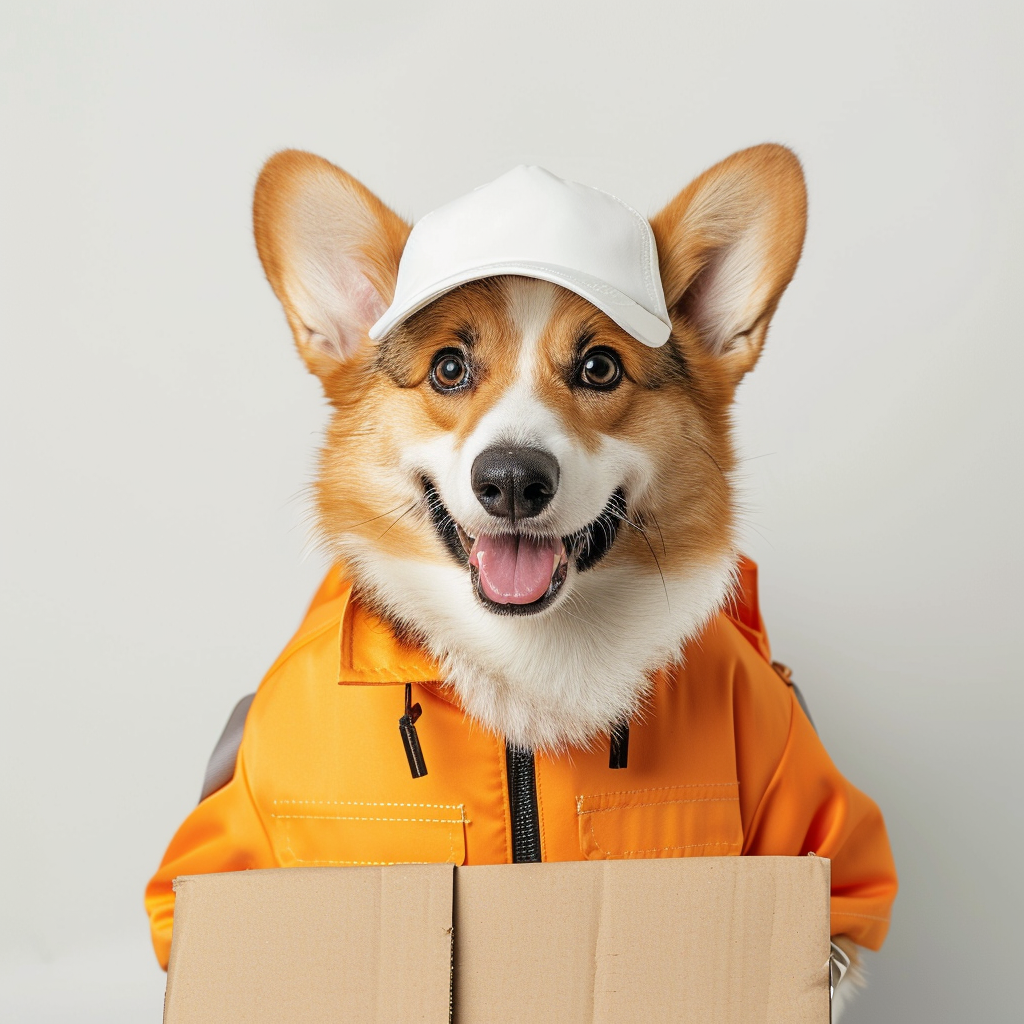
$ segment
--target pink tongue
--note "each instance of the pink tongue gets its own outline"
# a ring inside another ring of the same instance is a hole
[[[561,555],[562,545],[560,538],[537,541],[522,537],[481,535],[475,540],[470,555],[470,563],[478,568],[481,588],[489,599],[499,604],[528,604],[540,599],[547,591]]]

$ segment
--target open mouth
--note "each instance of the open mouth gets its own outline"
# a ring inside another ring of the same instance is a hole
[[[423,484],[431,521],[442,542],[459,564],[468,566],[477,596],[483,605],[496,614],[513,615],[535,614],[550,606],[567,580],[570,562],[579,573],[597,564],[612,547],[620,524],[626,517],[626,501],[621,489],[616,490],[599,516],[581,530],[565,537],[517,533],[483,534],[473,537],[455,521],[442,501],[435,486],[424,477]]]

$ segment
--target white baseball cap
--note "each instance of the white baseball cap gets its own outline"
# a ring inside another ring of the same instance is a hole
[[[649,222],[624,202],[598,189],[564,180],[537,166],[521,166],[424,216],[413,226],[400,262],[394,301],[369,332],[375,341],[435,299],[462,284],[499,275],[517,275],[551,282],[573,291],[596,306],[633,337],[649,347],[659,347],[666,342],[672,330],[660,277],[656,244]]]

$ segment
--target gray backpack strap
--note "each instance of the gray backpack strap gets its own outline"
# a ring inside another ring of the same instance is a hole
[[[242,698],[235,706],[209,760],[204,778],[200,802],[225,786],[234,776],[238,751],[240,747],[247,715],[256,693],[252,693]]]
[[[792,670],[787,666],[777,661],[772,661],[772,667],[777,673],[792,690],[797,701],[816,733],[816,727],[802,692],[792,679]]]

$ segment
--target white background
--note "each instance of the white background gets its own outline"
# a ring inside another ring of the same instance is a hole
[[[0,1015],[6,1021],[157,1022],[164,980],[149,951],[141,892],[175,827],[195,803],[206,758],[236,698],[252,689],[293,630],[324,566],[307,556],[303,496],[325,410],[315,381],[304,374],[250,241],[250,192],[263,159],[284,145],[312,149],[348,168],[406,216],[416,216],[523,161],[604,188],[651,213],[707,165],[744,146],[770,139],[792,145],[804,161],[812,203],[804,261],[775,321],[761,366],[739,392],[737,424],[745,462],[746,549],[762,564],[763,604],[777,656],[793,666],[834,760],[885,810],[902,882],[890,937],[848,1022],[1009,1020],[1019,999],[1022,809],[1020,304],[1022,210],[1021,11],[1020,3],[580,3],[368,3],[58,5],[6,0],[0,11],[0,383],[2,555],[0,754]]]

